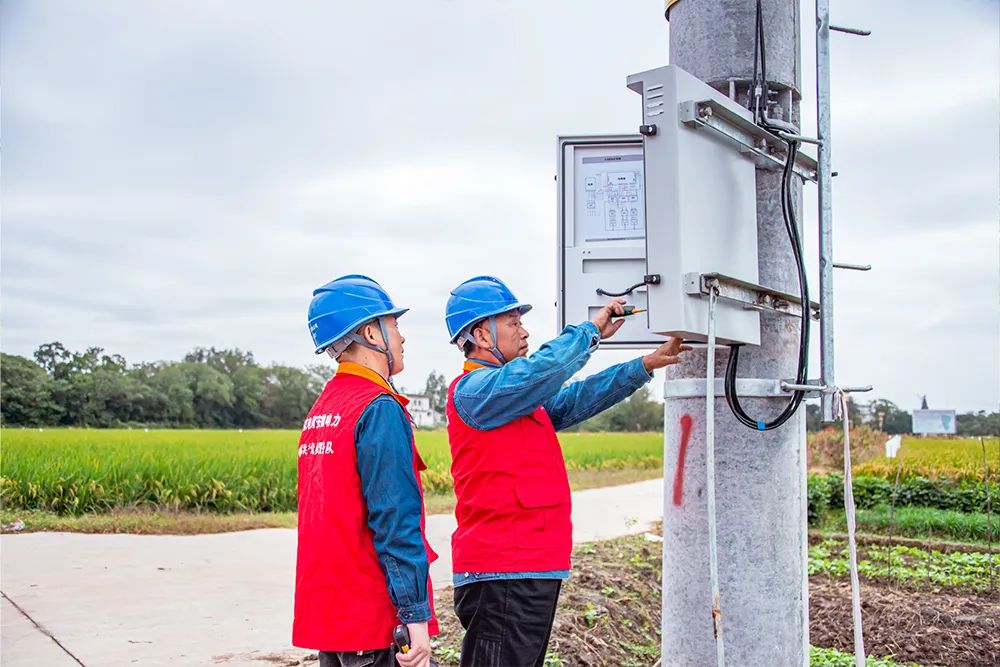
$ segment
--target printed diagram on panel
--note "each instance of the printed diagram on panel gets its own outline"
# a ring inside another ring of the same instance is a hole
[[[583,222],[585,240],[590,241],[642,238],[645,234],[643,159],[640,153],[583,157],[578,167],[581,178],[576,182],[583,185],[578,192],[578,204]]]

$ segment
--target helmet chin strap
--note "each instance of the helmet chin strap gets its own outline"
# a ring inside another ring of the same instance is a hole
[[[345,337],[368,349],[379,352],[385,355],[388,363],[388,371],[386,379],[395,392],[395,387],[391,379],[392,374],[394,367],[394,360],[388,345],[389,338],[384,317],[377,318],[383,340],[384,346],[381,346],[370,343],[361,335],[357,332],[352,332]]]
[[[489,319],[490,332],[493,345],[489,351],[497,360],[503,366],[507,361],[497,346],[496,316],[490,316]],[[477,342],[471,334],[471,330],[474,326],[462,332],[457,341],[460,348],[465,341],[470,341],[473,345],[478,346]]]

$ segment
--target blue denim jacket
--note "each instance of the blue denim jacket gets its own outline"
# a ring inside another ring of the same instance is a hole
[[[357,463],[362,492],[368,509],[368,524],[374,534],[375,551],[386,577],[388,592],[402,622],[409,623],[428,621],[431,617],[427,586],[429,565],[420,526],[422,502],[419,488],[413,472],[412,427],[403,409],[393,397],[385,395],[377,397],[363,412],[355,428]]]
[[[511,360],[502,367],[476,360],[485,367],[466,374],[456,385],[453,397],[455,409],[466,424],[477,430],[491,430],[531,413],[540,405],[544,407],[556,430],[563,430],[585,420],[625,399],[652,379],[639,358],[616,365],[580,381],[564,386],[586,363],[600,342],[600,331],[589,321],[577,326],[569,326],[556,338],[544,344],[532,355]],[[570,571],[524,573],[455,573],[452,584],[458,586],[483,580],[528,578],[549,579],[566,579]]]

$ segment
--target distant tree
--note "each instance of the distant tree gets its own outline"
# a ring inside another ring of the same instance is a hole
[[[308,413],[318,394],[314,389],[314,378],[308,373],[297,368],[275,365],[264,370],[263,375],[262,391],[260,399],[260,410],[263,425],[278,428],[299,427]]]
[[[871,402],[868,407],[869,415],[867,423],[878,429],[881,413],[882,427],[883,431],[890,434],[907,434],[912,433],[912,416],[907,412],[901,409],[892,402],[886,399],[878,399]]]
[[[986,413],[985,411],[973,412],[957,415],[956,419],[957,423],[957,434],[966,436],[991,436],[995,437],[1000,436],[1000,412]]]
[[[427,378],[423,392],[430,400],[430,407],[443,418],[445,414],[448,390],[448,383],[443,375],[432,370]]]
[[[112,427],[141,420],[141,405],[144,387],[132,377],[126,373],[124,368],[117,365],[106,367],[99,367],[89,374],[76,376],[77,380],[86,385],[85,393],[89,394],[91,400],[86,403],[89,409],[85,423],[87,426]]]
[[[52,382],[44,368],[35,362],[20,356],[0,353],[0,417],[5,425],[34,426],[50,425],[57,421],[61,412],[59,405],[52,398]]]
[[[229,376],[233,385],[234,404],[231,415],[234,426],[249,428],[259,425],[262,421],[260,402],[264,387],[262,375],[264,371],[255,365],[245,365],[234,369]]]
[[[207,348],[198,347],[184,357],[183,361],[190,363],[203,363],[230,375],[242,367],[251,366],[257,366],[252,353],[243,351],[238,348],[219,350],[213,347]]]
[[[594,416],[570,430],[594,432],[605,431],[663,431],[663,405],[658,401],[652,400],[648,387],[643,386],[627,399]]]
[[[812,432],[820,431],[827,427],[832,425],[836,427],[841,421],[840,417],[834,422],[822,422],[822,416],[821,405],[819,401],[814,399],[805,403],[806,417],[806,425],[807,431]],[[849,398],[848,405],[848,414],[850,422],[852,426],[864,423],[863,414],[866,410],[865,404]]]
[[[313,364],[306,367],[306,371],[309,381],[309,391],[314,400],[321,393],[327,383],[335,375],[335,369],[327,364]]]
[[[194,393],[190,385],[188,376],[179,362],[170,362],[159,364],[151,364],[132,371],[140,377],[145,388],[142,401],[145,407],[141,421],[151,423],[161,423],[174,426],[194,425],[195,420],[194,405]]]
[[[41,345],[35,350],[34,357],[37,362],[48,374],[54,380],[65,380],[73,373],[73,359],[74,355],[59,342],[53,342]]]
[[[195,422],[197,426],[223,428],[233,426],[230,417],[235,400],[232,380],[225,373],[204,363],[186,362],[179,365],[187,378],[189,386],[193,394],[193,406]]]
[[[648,387],[644,385],[627,399],[614,406],[609,412],[608,419],[611,430],[618,431],[661,431],[663,427],[664,414],[662,404],[658,401],[653,401]]]
[[[821,420],[821,408],[819,404],[810,402],[805,404],[806,416],[806,427],[808,432],[813,432],[821,430],[824,426]]]

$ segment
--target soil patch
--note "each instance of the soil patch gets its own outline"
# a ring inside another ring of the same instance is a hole
[[[1000,594],[974,594],[958,591],[922,591],[901,588],[881,582],[863,581],[861,587],[862,613],[866,651],[877,656],[891,656],[898,661],[910,661],[925,665],[983,667],[1000,665]],[[853,652],[853,639],[850,588],[850,580],[812,577],[810,581],[810,640],[813,645]]]
[[[574,574],[563,587],[549,649],[566,667],[596,667],[600,666],[649,667],[658,661],[660,649],[661,544],[641,535],[578,546],[574,553]],[[869,656],[892,657],[899,662],[912,661],[922,665],[975,666],[1000,665],[1000,595],[951,590],[923,590],[867,581],[861,584],[866,648]],[[853,652],[853,643],[849,580],[814,576],[810,581],[810,643],[815,646]],[[452,610],[452,589],[440,590],[435,601],[443,624],[435,656],[442,666],[456,665],[463,632]]]

